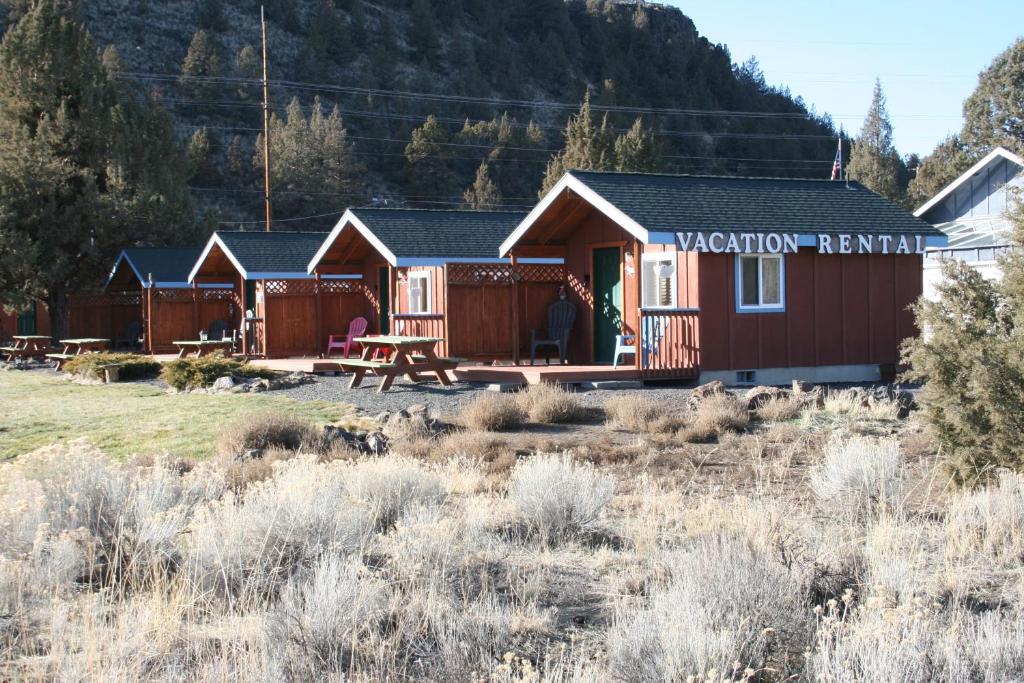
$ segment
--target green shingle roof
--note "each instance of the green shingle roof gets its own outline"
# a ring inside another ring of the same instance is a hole
[[[305,274],[308,263],[327,237],[327,233],[291,232],[218,232],[214,234],[224,245],[247,273],[288,273]]]
[[[782,232],[795,233],[892,233],[942,235],[940,231],[879,195],[854,182],[796,179],[751,178],[572,171],[572,175],[647,230],[653,232],[706,231]]]
[[[525,213],[453,210],[386,209],[353,209],[352,213],[399,259],[420,258],[497,258],[500,244],[525,217]]]
[[[151,274],[155,283],[186,283],[191,270],[202,251],[202,247],[133,247],[124,249],[119,257],[119,261],[125,259],[141,280],[144,285]]]

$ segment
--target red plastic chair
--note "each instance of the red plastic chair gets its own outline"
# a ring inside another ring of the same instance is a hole
[[[326,353],[326,357],[330,357],[333,350],[338,349],[342,350],[342,357],[347,359],[354,344],[353,339],[364,335],[368,327],[368,322],[366,318],[362,317],[358,317],[353,319],[350,323],[347,334],[343,335],[330,335],[328,341]]]

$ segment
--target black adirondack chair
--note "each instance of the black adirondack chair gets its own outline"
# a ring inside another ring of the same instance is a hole
[[[565,365],[571,330],[574,324],[576,315],[576,309],[575,305],[565,300],[560,300],[548,307],[548,325],[546,330],[531,329],[531,342],[530,347],[531,365],[535,363],[536,349],[543,347],[554,347],[558,349],[560,363]],[[545,357],[545,362],[550,363],[549,358]]]
[[[209,340],[220,341],[231,341],[233,344],[232,350],[234,350],[234,345],[237,344],[237,330],[234,330],[226,320],[218,319],[211,323],[207,331]]]
[[[116,338],[114,348],[140,349],[143,345],[142,326],[141,322],[133,321],[127,325],[123,333]]]

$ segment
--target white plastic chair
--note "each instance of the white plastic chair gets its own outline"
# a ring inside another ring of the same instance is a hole
[[[620,356],[630,354],[636,355],[635,335],[630,334],[628,335],[616,335],[615,340],[615,350],[613,360],[613,368],[617,368]]]

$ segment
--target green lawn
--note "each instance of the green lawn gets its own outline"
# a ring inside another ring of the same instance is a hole
[[[83,437],[115,457],[143,454],[167,453],[178,456],[205,457],[210,455],[220,429],[238,416],[254,412],[282,412],[304,417],[317,424],[348,424],[354,421],[355,409],[350,405],[321,401],[303,402],[268,394],[243,395],[168,394],[159,389],[140,384],[80,385],[49,372],[35,371],[0,371],[0,459],[7,459],[46,445]]]

